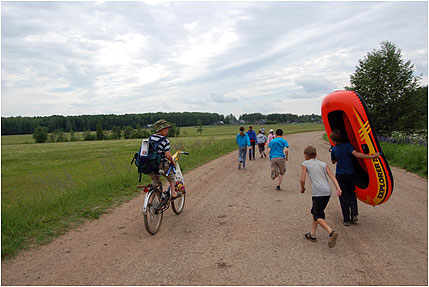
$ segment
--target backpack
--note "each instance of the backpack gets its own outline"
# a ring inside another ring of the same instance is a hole
[[[157,152],[158,146],[166,137],[162,137],[157,141],[152,141],[148,139],[143,139],[139,152],[135,153],[135,154],[131,162],[131,165],[134,161],[138,169],[139,177],[139,182],[141,182],[142,173],[146,174],[153,173],[159,173],[158,167],[161,160],[161,155]]]

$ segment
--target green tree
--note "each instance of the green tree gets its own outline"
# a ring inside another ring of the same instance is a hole
[[[112,139],[120,139],[121,137],[121,128],[118,126],[113,126],[111,134]]]
[[[103,140],[104,138],[104,133],[102,128],[101,123],[99,120],[96,127],[96,139],[99,140]]]
[[[42,143],[46,142],[46,141],[48,137],[48,128],[43,126],[39,126],[35,128],[33,135],[33,137],[36,143]]]
[[[203,131],[202,124],[202,120],[198,119],[197,124],[197,132],[201,135]]]
[[[72,128],[70,131],[70,141],[77,141],[78,140]]]
[[[130,126],[127,126],[125,127],[123,132],[124,136],[125,139],[129,139],[131,138],[131,134],[133,130],[134,129]]]
[[[235,124],[237,121],[236,117],[232,114],[225,116],[224,120],[225,124]]]
[[[406,132],[408,135],[414,132],[425,133],[427,134],[428,112],[428,86],[420,87],[413,92],[404,100],[405,104],[403,106],[404,112],[399,119],[399,129]]]
[[[174,123],[172,124],[171,125],[171,126],[167,135],[169,137],[178,137],[180,134],[180,128],[176,126],[176,124]]]
[[[62,129],[60,129],[55,131],[54,130],[53,135],[56,143],[57,142],[67,142],[68,140],[65,135]]]
[[[87,130],[83,133],[83,140],[86,141],[92,141],[96,139],[96,135],[92,134],[90,130],[89,129]]]
[[[355,91],[363,98],[369,110],[370,117],[378,131],[382,134],[387,135],[396,130],[400,127],[399,120],[405,113],[404,106],[408,97],[417,89],[420,77],[414,76],[414,65],[409,61],[405,62],[402,58],[401,51],[391,42],[385,41],[381,43],[381,49],[369,52],[363,60],[359,60],[359,64],[356,68],[356,70],[350,77],[351,86],[346,89]]]

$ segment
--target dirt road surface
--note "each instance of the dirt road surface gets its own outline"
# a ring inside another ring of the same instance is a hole
[[[161,229],[154,237],[145,231],[141,207],[144,194],[96,220],[91,221],[44,246],[24,252],[9,262],[2,262],[2,285],[428,285],[428,202],[428,181],[400,169],[392,168],[395,184],[394,191],[389,201],[380,206],[372,207],[359,202],[359,221],[357,225],[343,226],[339,202],[336,194],[332,196],[326,211],[328,223],[340,234],[336,246],[330,250],[328,246],[328,234],[319,227],[316,242],[307,241],[303,235],[311,229],[311,191],[308,178],[306,193],[300,194],[299,179],[304,148],[311,144],[317,148],[319,160],[330,161],[329,144],[321,138],[322,131],[285,136],[290,145],[289,160],[281,192],[275,190],[276,183],[270,179],[269,160],[259,158],[248,163],[246,170],[237,170],[238,152],[234,152],[185,174],[188,193],[184,212],[178,216],[169,210],[165,213]]]

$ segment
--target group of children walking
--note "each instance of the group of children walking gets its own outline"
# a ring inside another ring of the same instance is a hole
[[[355,191],[355,177],[354,173],[353,157],[365,159],[374,159],[380,157],[379,153],[369,155],[357,152],[349,142],[343,142],[343,136],[339,130],[335,130],[331,132],[330,137],[335,146],[331,152],[331,162],[336,165],[336,174],[334,175],[326,163],[317,159],[317,154],[316,150],[313,146],[309,146],[304,149],[304,161],[301,165],[302,171],[300,180],[301,188],[301,193],[305,193],[305,184],[307,173],[312,187],[312,206],[311,211],[312,217],[312,224],[311,231],[305,234],[305,238],[313,242],[317,241],[316,234],[317,225],[319,225],[328,232],[329,238],[328,246],[331,248],[335,246],[338,235],[325,221],[325,209],[331,197],[331,188],[328,181],[328,176],[332,181],[336,188],[336,193],[339,198],[343,217],[343,224],[347,226],[354,224],[358,221],[358,214],[357,199]],[[247,149],[249,146],[249,160],[251,160],[252,153],[251,152],[253,146],[253,159],[255,159],[255,144],[251,145],[251,136],[258,145],[261,158],[265,156],[265,145],[267,141],[271,167],[271,179],[278,179],[276,190],[281,190],[280,186],[286,170],[286,162],[288,159],[288,151],[289,145],[287,141],[282,138],[284,132],[280,129],[276,130],[276,136],[274,136],[274,131],[270,129],[270,134],[267,140],[265,136],[265,129],[261,128],[257,137],[251,125],[248,132],[244,134],[244,127],[240,127],[240,132],[237,136],[237,143],[239,146],[239,164],[238,168],[241,169],[241,164],[245,169],[245,164]]]

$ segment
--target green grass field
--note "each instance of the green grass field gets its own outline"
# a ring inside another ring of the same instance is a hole
[[[188,137],[213,136],[234,135],[238,132],[239,126],[237,125],[213,125],[209,126],[203,126],[202,128],[203,130],[201,134],[197,132],[197,127],[180,127],[180,133],[179,138]],[[267,133],[270,128],[275,130],[278,128],[283,128],[286,135],[292,131],[292,133],[323,129],[322,124],[294,124],[288,125],[280,124],[268,125]],[[27,134],[25,135],[13,135],[1,136],[1,145],[27,144],[34,144],[35,142],[31,134]],[[83,137],[83,132],[75,132],[75,136],[82,140]],[[254,126],[254,130],[257,132],[261,126],[257,125],[259,126]],[[70,138],[70,133],[65,133],[66,137]],[[248,126],[245,124],[246,132]],[[106,133],[110,133],[110,131],[103,131]]]
[[[112,207],[130,199],[137,195],[138,174],[135,165],[130,165],[131,159],[140,146],[142,139],[99,141],[88,141],[36,144],[4,144],[5,137],[2,137],[1,171],[2,175],[1,205],[2,243],[2,259],[12,257],[20,251],[32,245],[45,243],[87,219],[97,218]],[[179,148],[190,152],[189,156],[182,156],[181,168],[186,172],[236,149],[235,135],[238,131],[238,126],[204,126],[202,135],[198,134],[195,127],[181,128],[181,137],[171,138],[172,152]],[[283,128],[286,134],[324,129],[321,124],[297,124],[295,125],[272,125],[265,128]],[[26,137],[10,136],[15,142]],[[150,178],[143,176],[143,182],[148,183]]]

